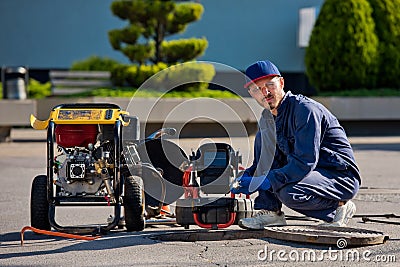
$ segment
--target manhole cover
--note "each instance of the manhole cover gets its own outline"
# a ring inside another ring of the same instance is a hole
[[[311,226],[283,226],[279,227],[271,227],[264,230],[269,232],[269,237],[283,240],[300,242],[322,244],[344,246],[342,247],[351,246],[357,246],[381,244],[385,242],[389,237],[383,233],[364,229],[343,227],[333,227]],[[343,245],[339,245],[339,241],[343,241]]]
[[[154,236],[152,238],[163,241],[209,241],[228,240],[243,239],[266,238],[272,238],[281,240],[308,243],[332,245],[336,245],[340,248],[351,246],[360,246],[382,244],[389,238],[384,233],[363,229],[343,227],[327,227],[307,225],[289,225],[285,226],[268,227],[264,230],[208,230],[188,231],[168,233]]]

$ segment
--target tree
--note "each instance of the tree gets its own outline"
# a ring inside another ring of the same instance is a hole
[[[372,10],[370,5],[367,0],[326,0],[323,5],[314,27],[305,56],[306,72],[311,84],[319,90],[332,91],[347,89],[370,88],[375,86],[377,74],[378,39],[375,33],[375,25],[372,15]]]
[[[400,21],[400,0],[368,0],[373,10],[372,15],[376,25],[376,32],[379,39],[379,66],[378,85],[381,87],[387,87],[400,88],[400,28],[399,29]]]
[[[178,3],[168,0],[130,0],[128,1],[116,1],[112,3],[111,8],[113,14],[124,20],[126,20],[130,23],[123,29],[117,29],[109,31],[109,39],[113,48],[120,51],[129,58],[132,63],[137,63],[141,64],[148,63],[156,64],[160,62],[164,62],[170,64],[192,60],[203,54],[208,45],[206,38],[196,39],[196,38],[167,41],[165,39],[170,36],[185,31],[187,24],[199,20],[203,12],[203,7],[201,4],[188,2],[184,3]]]

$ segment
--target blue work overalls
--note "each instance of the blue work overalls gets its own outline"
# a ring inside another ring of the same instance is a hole
[[[278,109],[278,113],[273,122],[276,127],[276,147],[270,170],[264,171],[271,183],[271,189],[266,191],[258,191],[259,195],[255,198],[255,209],[281,210],[282,204],[304,215],[330,222],[334,217],[339,201],[345,201],[353,198],[358,191],[361,180],[360,173],[355,161],[353,151],[344,131],[335,116],[319,103],[302,95],[294,95],[289,91],[285,95]],[[254,142],[254,160],[252,166],[245,170],[249,175],[255,175],[262,150],[269,149],[270,144],[263,144],[262,131],[258,131]],[[264,110],[263,116],[267,115],[268,110]]]

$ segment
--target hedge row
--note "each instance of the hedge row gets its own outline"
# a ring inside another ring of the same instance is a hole
[[[339,91],[345,89],[374,88],[379,87],[400,88],[400,49],[400,12],[400,0],[326,0],[323,5],[314,27],[305,56],[306,72],[311,84],[321,91]]]
[[[150,89],[154,89],[182,91],[200,90],[208,88],[208,83],[212,80],[215,75],[215,70],[213,65],[205,63],[192,62],[168,66],[170,65],[163,63],[148,65],[144,64],[140,65],[127,65],[121,64],[114,60],[107,58],[103,58],[94,56],[84,60],[75,62],[70,69],[77,70],[96,70],[111,71],[111,82],[116,86],[127,86],[137,88],[144,86]],[[179,46],[180,42],[168,44],[174,46],[176,50],[185,49],[186,45]]]
[[[378,69],[377,63],[378,53],[378,39],[374,31],[375,25],[372,16],[372,10],[367,0],[326,0],[323,5],[314,27],[305,56],[306,72],[311,84],[321,91],[338,91],[347,88],[372,88],[376,86],[376,80]]]

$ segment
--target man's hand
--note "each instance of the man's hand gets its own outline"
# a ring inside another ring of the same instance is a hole
[[[247,174],[243,174],[243,175],[236,178],[234,180],[230,187],[230,191],[235,194],[239,194],[242,193],[247,195],[252,193],[249,192],[250,181],[251,183],[252,176],[248,176]]]
[[[233,194],[238,194],[242,193],[248,195],[255,192],[255,191],[262,190],[266,190],[270,189],[271,185],[269,179],[265,176],[261,176],[253,177],[246,174],[243,174],[243,175],[236,178],[231,185],[230,190]]]

